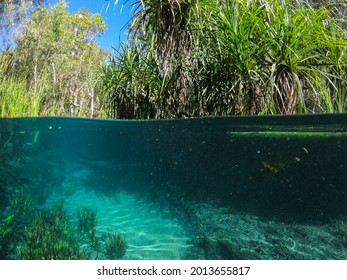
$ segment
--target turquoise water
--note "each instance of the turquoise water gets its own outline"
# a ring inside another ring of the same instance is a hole
[[[0,119],[0,259],[7,259],[234,259],[347,259],[347,114],[270,117],[229,117],[152,121],[122,121],[56,118]]]

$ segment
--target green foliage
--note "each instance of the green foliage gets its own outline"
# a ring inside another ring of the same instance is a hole
[[[288,114],[310,112],[330,112],[335,111],[333,104],[335,90],[327,91],[327,86],[333,84],[332,75],[342,82],[346,79],[345,75],[334,76],[333,66],[345,67],[345,57],[337,61],[331,54],[331,50],[336,48],[343,52],[346,48],[346,33],[340,28],[336,19],[325,8],[315,9],[296,3],[294,6],[290,1],[282,0],[268,0],[246,2],[247,1],[234,1],[234,5],[228,6],[223,0],[218,10],[220,11],[214,18],[213,25],[217,31],[215,36],[206,45],[213,50],[218,50],[220,59],[213,63],[213,67],[218,67],[217,73],[231,73],[227,75],[217,77],[217,83],[231,81],[230,99],[234,101],[234,112],[244,114],[272,114],[283,113]]]
[[[100,258],[100,254],[105,256],[108,259],[121,259],[124,255],[127,249],[127,243],[123,234],[119,233],[120,232],[108,233],[106,236],[104,233],[101,237],[96,235],[96,229],[97,225],[96,218],[96,211],[84,206],[80,206],[80,207],[77,211],[77,218],[78,232],[87,234],[88,242],[90,247],[96,254],[96,258]]]
[[[16,22],[13,7],[22,7],[24,14],[32,11],[15,37],[16,47],[5,51],[0,58],[0,93],[1,117],[53,115],[88,117],[108,116],[114,118],[162,118],[241,114],[283,114],[329,112],[345,112],[347,108],[347,53],[346,4],[329,0],[302,1],[298,0],[203,0],[197,1],[177,0],[133,1],[135,9],[129,28],[129,40],[106,60],[107,53],[99,48],[95,37],[107,28],[99,14],[92,14],[83,9],[74,14],[68,13],[66,1],[60,1],[55,5],[47,8],[40,4],[36,10],[29,7],[33,1],[0,1],[0,13],[8,16],[0,21],[1,28]]]
[[[99,48],[96,42],[96,36],[104,31],[106,25],[99,14],[92,14],[84,9],[74,14],[68,13],[66,1],[59,1],[56,5],[47,8],[42,5],[32,11],[26,21],[21,22],[21,28],[16,33],[15,39],[16,47],[2,52],[0,59],[0,100],[2,117],[49,115],[56,115],[90,117],[100,116],[102,112],[99,93],[99,84],[100,66],[106,62],[106,51]],[[6,24],[0,22],[0,27]]]
[[[29,192],[25,189],[23,188],[13,194],[9,202],[10,207],[15,214],[16,218],[18,217],[23,218],[28,218],[33,214],[36,209],[36,204]]]
[[[36,116],[39,114],[39,111],[41,99],[41,91],[34,92],[30,87],[28,90],[26,81],[24,79],[18,78],[13,74],[15,62],[14,53],[13,49],[9,49],[0,55],[0,116],[3,117]]]
[[[124,236],[122,233],[115,231],[117,232],[109,233],[107,234],[107,238],[105,242],[106,249],[105,254],[106,258],[110,260],[115,260],[120,259],[124,256],[128,246]]]
[[[25,259],[44,260],[53,259],[57,260],[74,259],[120,259],[125,254],[127,247],[124,235],[118,232],[99,235],[97,233],[96,211],[82,205],[77,211],[77,227],[73,225],[63,208],[63,202],[57,204],[50,209],[40,209],[34,199],[34,191],[29,187],[24,187],[17,190],[14,188],[8,188],[7,191],[13,193],[8,197],[2,197],[3,204],[0,213],[0,259]]]
[[[13,226],[13,222],[12,220],[10,221],[0,221],[0,259],[5,259],[13,253],[15,249],[15,243],[16,245],[15,238],[15,234]]]
[[[39,213],[37,216],[27,228],[25,232],[25,245],[17,251],[20,259],[47,260],[64,260],[71,259],[75,260],[84,259],[88,256],[81,251],[77,242],[76,241],[76,237],[69,222],[67,221],[62,205],[58,205],[53,210],[46,213]]]
[[[0,81],[0,90],[1,94],[0,103],[0,113],[1,117],[27,117],[38,116],[40,108],[41,97],[40,93],[36,94],[26,88],[26,83],[24,80],[13,78],[15,77],[8,77],[10,78],[5,78]]]
[[[26,16],[29,12],[29,11],[34,9],[43,4],[44,0],[0,0],[0,34],[2,41],[0,44],[0,51],[5,50],[13,45],[13,35],[20,30],[21,25],[25,22]]]
[[[346,244],[347,238],[347,222],[343,220],[335,220],[333,224],[333,233],[339,237],[344,243],[345,244]]]
[[[77,210],[78,226],[78,230],[83,233],[87,233],[89,238],[93,244],[96,239],[95,233],[96,231],[96,223],[97,225],[96,216],[96,211],[84,206],[82,206]]]
[[[302,1],[278,0],[236,0],[230,1],[220,0],[208,1],[159,0],[155,1],[136,1],[136,9],[130,27],[130,36],[128,42],[122,46],[104,69],[103,84],[107,97],[105,107],[109,116],[119,118],[158,118],[213,115],[246,114],[283,114],[329,112],[343,112],[347,110],[346,64],[347,33],[343,26],[343,22],[333,8],[326,7],[312,8],[309,3]]]
[[[18,22],[22,21],[23,17],[25,13],[32,4],[31,0],[27,1],[9,0],[10,1],[0,0],[0,33],[2,41],[0,44],[1,47],[0,50],[5,49],[11,45],[11,37],[13,33],[14,28]]]
[[[67,5],[65,1],[61,1],[49,9],[41,7],[30,15],[30,19],[16,39],[17,46],[16,51],[18,73],[31,82],[32,87],[36,90],[42,80],[46,81],[45,91],[46,95],[42,105],[46,108],[51,108],[55,104],[52,111],[44,114],[79,116],[94,116],[99,113],[94,110],[98,102],[96,94],[96,81],[100,64],[105,58],[105,54],[96,44],[95,37],[107,27],[99,14],[92,14],[85,10],[71,15],[67,10]]]
[[[30,194],[23,188],[13,193],[8,202],[8,213],[5,217],[0,216],[0,259],[9,259],[15,258],[17,245],[22,238],[24,233],[24,229],[30,222],[36,210],[36,205]],[[1,201],[6,202],[6,200],[4,199]]]
[[[7,76],[13,71],[14,65],[14,53],[13,49],[9,48],[7,50],[3,51],[0,55],[0,76],[3,77]]]

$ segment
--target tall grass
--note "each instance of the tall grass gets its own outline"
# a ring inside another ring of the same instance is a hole
[[[63,77],[56,79],[56,75],[54,71],[50,72],[49,69],[44,69],[31,80],[18,73],[18,62],[15,58],[15,53],[10,49],[0,54],[0,117],[23,117],[46,116],[71,116],[86,117],[105,116],[101,110],[100,101],[103,98],[100,92],[100,79],[98,75],[100,69],[95,70],[97,67],[90,69],[84,73],[83,82],[79,83],[79,87],[69,87],[70,84],[78,83],[73,78],[67,79]],[[71,98],[70,88],[75,89],[75,99]],[[71,112],[72,103],[75,111]]]
[[[41,104],[43,93],[42,81],[39,86],[34,88],[27,85],[25,80],[18,77],[13,74],[15,66],[14,60],[14,55],[11,49],[9,49],[0,54],[0,117],[27,117],[38,116],[40,112]]]
[[[41,98],[41,93],[30,90],[28,91],[26,87],[26,82],[16,79],[12,77],[2,79],[0,82],[0,117],[30,117],[39,115]]]
[[[347,31],[343,27],[341,17],[337,17],[334,9],[314,8],[302,1],[288,0],[221,0],[201,1],[157,0],[155,1],[135,1],[137,8],[131,26],[131,36],[128,41],[109,62],[104,71],[103,84],[107,97],[105,103],[109,117],[126,118],[153,118],[213,115],[248,114],[283,114],[329,112],[343,112],[347,111],[346,72]]]

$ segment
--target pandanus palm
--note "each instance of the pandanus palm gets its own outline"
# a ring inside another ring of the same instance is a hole
[[[130,115],[122,114],[117,117],[146,117],[165,118],[185,115],[190,116],[244,114],[289,114],[301,112],[329,112],[346,110],[347,94],[345,89],[347,74],[346,70],[347,34],[334,12],[323,7],[315,9],[303,0],[141,0],[134,0],[135,11],[130,24],[130,37],[126,44],[136,51],[137,59],[134,65],[123,62],[128,52],[120,52],[117,61],[107,66],[113,70],[111,77],[121,77],[122,83],[113,83],[111,98],[114,103],[111,107],[119,106],[125,93],[134,109]],[[109,83],[110,79],[106,77],[105,81]]]
[[[185,114],[185,107],[191,97],[189,95],[192,87],[192,78],[187,69],[192,70],[195,66],[196,61],[194,58],[192,42],[196,32],[192,32],[192,26],[197,22],[192,20],[195,17],[200,5],[207,1],[189,0],[140,0],[134,2],[135,10],[130,28],[134,40],[140,39],[145,41],[145,44],[154,40],[154,44],[150,45],[151,49],[149,51],[154,52],[157,59],[159,70],[163,78],[170,77],[172,91],[169,100],[167,100],[168,106],[171,110],[176,112],[176,115]],[[147,51],[149,46],[147,45]]]

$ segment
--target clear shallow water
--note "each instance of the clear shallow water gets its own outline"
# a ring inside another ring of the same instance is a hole
[[[61,202],[73,240],[74,244],[90,258],[108,259],[105,236],[110,232],[120,232],[128,244],[123,259],[347,259],[347,115],[308,115],[277,117],[237,117],[155,121],[115,121],[57,118],[0,119],[0,197],[1,201],[0,256],[5,259],[18,258],[35,258],[38,254],[28,252],[34,227],[45,226],[34,222],[43,210],[45,214]],[[77,212],[83,206],[96,212],[95,234],[98,244],[91,245],[88,233],[79,231]],[[61,256],[69,256],[59,251]]]

